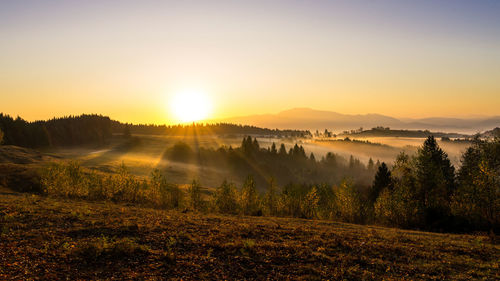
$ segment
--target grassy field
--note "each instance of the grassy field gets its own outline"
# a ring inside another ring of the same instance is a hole
[[[166,278],[188,280],[213,279],[300,279],[304,280],[327,279],[366,280],[375,279],[398,280],[406,279],[439,280],[447,279],[468,280],[474,279],[499,280],[500,246],[490,236],[442,234],[420,232],[370,226],[363,226],[327,221],[278,218],[238,217],[156,210],[118,204],[65,200],[12,192],[1,188],[0,197],[0,280],[45,279],[162,279]]]

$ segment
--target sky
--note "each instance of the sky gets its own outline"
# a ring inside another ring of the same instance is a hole
[[[180,121],[172,113],[171,101],[177,96],[190,91],[204,93],[212,103],[211,118],[270,113],[297,107],[306,107],[348,114],[378,113],[391,116],[412,118],[438,116],[483,116],[500,115],[500,1],[380,0],[316,1],[187,1],[112,1],[0,0],[0,112],[33,120],[85,113],[99,113],[121,121],[140,123],[173,123]]]

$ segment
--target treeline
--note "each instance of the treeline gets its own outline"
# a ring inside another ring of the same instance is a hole
[[[230,136],[233,135],[237,136],[242,135],[251,135],[283,137],[308,137],[312,135],[309,131],[299,130],[289,130],[269,129],[246,125],[241,125],[226,123],[205,124],[203,123],[194,123],[187,125],[169,125],[141,124],[135,124],[121,123],[117,121],[113,121],[112,124],[113,132],[118,133],[128,130],[133,134],[166,135],[174,136],[197,135],[226,135]]]
[[[10,116],[0,113],[0,129],[3,133],[3,144],[20,146],[34,148],[56,146],[67,146],[87,144],[91,143],[100,144],[104,144],[112,134],[111,127],[111,120],[107,117],[99,115],[91,115],[71,116],[60,118],[56,118],[44,121],[39,121],[29,122],[19,117],[15,119]]]
[[[46,168],[41,177],[41,193],[57,197],[71,198],[117,202],[124,202],[157,208],[187,210],[228,214],[238,214],[258,216],[288,216],[292,217],[333,219],[354,222],[365,221],[362,206],[363,198],[356,197],[360,193],[350,181],[344,181],[339,185],[328,185],[288,184],[280,188],[271,177],[268,182],[264,191],[259,191],[252,176],[248,176],[240,188],[230,182],[225,181],[211,192],[207,192],[195,179],[186,189],[181,189],[178,185],[170,183],[163,173],[156,168],[147,178],[132,175],[124,165],[119,166],[114,173],[105,173],[81,167],[78,162],[60,162],[53,163]]]
[[[171,126],[163,125],[137,125],[122,123],[101,115],[91,115],[69,116],[40,121],[28,122],[20,117],[14,118],[0,112],[0,144],[13,145],[34,148],[57,146],[69,146],[87,144],[106,144],[109,138],[114,134],[128,137],[132,134],[149,134],[174,136],[199,135],[209,135],[230,136],[251,135],[281,137],[311,137],[310,131],[269,129],[251,126],[222,123],[214,124],[205,124],[175,125]]]
[[[204,167],[213,167],[227,172],[235,178],[244,179],[247,175],[252,175],[260,190],[264,189],[269,178],[274,178],[278,185],[284,185],[290,183],[296,183],[313,185],[318,183],[337,184],[345,178],[351,178],[354,185],[366,187],[370,185],[377,166],[371,158],[366,165],[352,156],[348,159],[331,152],[317,160],[313,153],[307,155],[302,145],[297,144],[287,148],[283,143],[279,146],[274,143],[269,147],[261,147],[257,139],[246,136],[239,147],[222,146],[217,149],[204,147],[194,148],[183,142],[178,142],[166,151],[163,158],[172,161],[191,163]]]

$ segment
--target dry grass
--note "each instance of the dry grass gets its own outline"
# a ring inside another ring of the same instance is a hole
[[[294,219],[224,216],[156,210],[111,203],[99,203],[49,198],[3,191],[0,196],[0,279],[119,279],[176,279],[191,280],[210,279],[214,280],[231,279],[344,279],[348,280],[373,279],[418,279],[499,280],[500,247],[489,236],[439,234],[321,221]]]

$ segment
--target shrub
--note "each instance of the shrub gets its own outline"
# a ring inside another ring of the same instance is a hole
[[[318,204],[318,216],[324,219],[329,219],[334,218],[336,207],[337,209],[336,202],[336,195],[332,186],[327,184],[322,184],[317,186],[317,193],[319,197]]]
[[[194,160],[194,156],[195,156],[194,152],[189,145],[183,142],[178,142],[173,146],[166,151],[165,157],[169,159],[169,160],[181,162],[191,162]]]
[[[74,198],[83,198],[93,200],[101,200],[117,202],[126,202],[142,204],[160,208],[165,208],[169,209],[182,207],[184,194],[180,188],[176,185],[168,183],[166,179],[159,170],[154,170],[149,179],[142,179],[131,174],[125,165],[120,165],[114,174],[105,174],[97,172],[93,170],[82,168],[78,162],[61,162],[59,163],[53,163],[46,168],[42,175],[41,184],[45,193],[54,196]]]
[[[177,208],[181,207],[183,200],[183,194],[177,185],[168,183],[166,177],[156,168],[151,174],[149,182],[150,193],[151,197],[151,201],[155,203],[155,205],[159,207],[168,209]]]
[[[239,207],[237,197],[237,192],[233,183],[229,183],[225,180],[216,190],[213,194],[213,204],[216,211],[221,213],[232,214],[237,214],[239,211]]]
[[[260,204],[259,195],[253,177],[248,176],[243,185],[241,190],[240,199],[240,204],[243,214],[248,215],[256,215],[262,212],[260,208]]]
[[[89,186],[95,180],[93,172],[85,174],[79,163],[75,161],[71,161],[66,163],[54,163],[50,164],[42,175],[41,183],[43,187],[44,192],[50,194],[58,196],[74,198],[83,198],[88,196]]]
[[[101,236],[82,243],[83,244],[77,245],[72,251],[72,255],[89,263],[91,262],[95,262],[102,258],[109,258],[114,259],[132,257],[136,255],[141,255],[148,254],[150,250],[147,246],[138,244],[134,239],[126,238],[122,238],[115,240],[113,240],[105,236]]]
[[[348,180],[344,180],[336,189],[336,202],[337,208],[336,213],[336,217],[344,221],[349,222],[357,223],[364,222],[364,207],[360,199],[360,195],[358,191],[354,185]]]
[[[201,187],[198,181],[195,180],[194,179],[188,189],[188,202],[189,206],[191,209],[199,211],[204,209],[204,202],[202,198]]]
[[[316,187],[312,187],[312,189],[308,192],[303,201],[301,205],[302,214],[304,218],[316,218],[318,209],[319,198]]]
[[[269,181],[268,185],[268,189],[264,196],[264,208],[267,214],[273,216],[277,215],[278,213],[278,191],[277,187],[273,178],[272,177]]]

